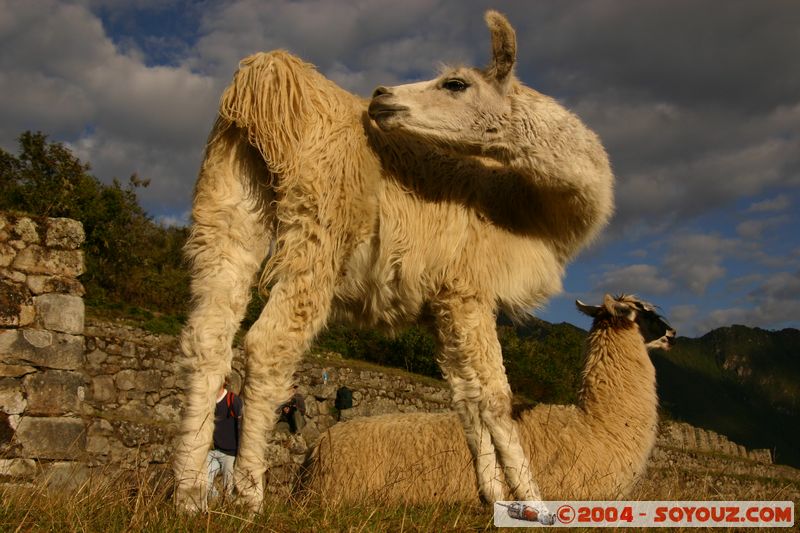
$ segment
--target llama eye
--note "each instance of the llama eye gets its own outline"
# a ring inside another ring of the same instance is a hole
[[[460,79],[449,79],[442,84],[442,87],[447,90],[453,92],[461,92],[467,89],[469,86],[466,82]]]

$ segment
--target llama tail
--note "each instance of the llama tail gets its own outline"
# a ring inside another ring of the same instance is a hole
[[[258,149],[271,171],[278,174],[284,174],[294,169],[297,159],[297,152],[309,126],[309,94],[307,90],[321,77],[312,66],[284,51],[254,54],[242,60],[232,82],[225,90],[220,100],[219,113],[221,119],[240,128],[246,132],[249,143]]]

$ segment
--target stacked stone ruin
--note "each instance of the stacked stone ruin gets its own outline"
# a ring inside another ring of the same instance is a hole
[[[155,335],[123,323],[84,320],[83,288],[78,278],[83,271],[83,228],[77,221],[0,214],[0,481],[26,482],[43,475],[52,482],[78,485],[94,473],[167,465],[180,414],[185,380],[177,338],[166,335]],[[447,411],[451,396],[445,383],[393,371],[351,365],[334,354],[319,354],[306,357],[296,379],[306,400],[308,423],[297,436],[277,430],[269,446],[269,489],[275,491],[285,489],[309,447],[324,430],[341,419],[396,412]],[[771,464],[770,450],[748,450],[715,433],[680,423],[663,424],[658,444],[661,449],[717,453]],[[338,414],[334,404],[337,389],[344,384],[353,391],[354,408]],[[240,391],[244,366],[241,351],[235,350],[231,388]]]

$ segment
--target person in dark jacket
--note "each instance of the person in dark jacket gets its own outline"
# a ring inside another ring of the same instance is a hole
[[[282,422],[287,423],[290,433],[296,433],[304,427],[306,422],[305,417],[306,408],[304,396],[299,391],[298,385],[293,385],[293,396],[285,403],[281,405],[278,412],[279,416],[278,422]]]
[[[214,418],[215,422],[213,437],[213,447],[209,452],[207,460],[208,466],[208,500],[216,499],[219,495],[214,483],[216,476],[221,473],[225,494],[229,496],[233,489],[233,475],[235,458],[238,452],[239,438],[239,428],[241,424],[243,402],[239,396],[229,391],[227,382],[225,382],[220,389],[215,408]]]

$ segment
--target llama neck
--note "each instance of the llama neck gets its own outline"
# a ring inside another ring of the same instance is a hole
[[[588,337],[587,359],[579,399],[579,405],[589,418],[590,422],[597,421],[599,425],[615,432],[623,428],[626,433],[633,432],[644,435],[652,432],[657,422],[657,399],[654,369],[637,326],[632,323],[617,320],[617,325],[602,321],[594,326]]]
[[[559,261],[566,263],[580,246],[593,237],[610,212],[610,202],[604,198],[610,195],[610,185],[595,195],[590,189],[576,193],[570,184],[565,184],[555,175],[539,175],[536,170],[508,164],[501,159],[460,155],[414,137],[400,134],[388,135],[373,128],[367,130],[370,146],[380,156],[383,167],[389,178],[398,182],[416,196],[424,200],[463,206],[493,225],[519,235],[533,236],[549,246]]]

